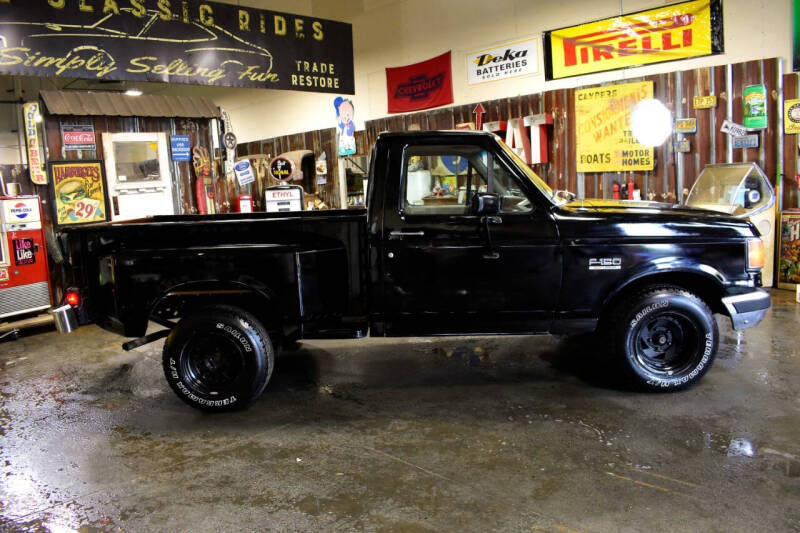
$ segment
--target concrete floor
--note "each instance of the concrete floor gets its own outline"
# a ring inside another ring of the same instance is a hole
[[[545,337],[472,338],[306,342],[298,352],[282,356],[267,392],[246,412],[206,416],[187,407],[169,391],[161,373],[160,342],[124,354],[118,337],[90,325],[67,337],[48,332],[0,344],[0,465],[0,530],[249,531],[277,530],[378,531],[799,531],[800,522],[800,309],[788,292],[777,291],[771,313],[760,327],[738,335],[723,321],[718,361],[698,387],[675,394],[640,394],[620,390],[598,362],[595,340]]]

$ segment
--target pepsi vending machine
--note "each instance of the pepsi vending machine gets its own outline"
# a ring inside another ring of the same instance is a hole
[[[38,196],[17,196],[15,197],[0,197],[0,319],[11,316],[48,309],[51,305],[49,278],[45,238],[42,222],[40,202]]]

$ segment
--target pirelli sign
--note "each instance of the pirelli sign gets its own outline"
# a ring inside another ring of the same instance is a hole
[[[605,71],[716,54],[724,52],[722,21],[722,0],[694,0],[550,31],[544,33],[545,74],[547,81]]]

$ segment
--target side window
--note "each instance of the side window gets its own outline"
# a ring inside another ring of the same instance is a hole
[[[406,149],[402,199],[404,211],[409,214],[418,214],[469,215],[471,199],[476,191],[487,192],[487,171],[486,166],[487,154],[480,147],[465,145],[437,145],[435,146],[410,146]]]
[[[492,191],[502,198],[501,205],[501,212],[508,213],[531,212],[532,206],[528,198],[519,186],[517,181],[508,171],[504,165],[500,164],[496,158],[493,160],[493,170],[491,183],[492,187]]]

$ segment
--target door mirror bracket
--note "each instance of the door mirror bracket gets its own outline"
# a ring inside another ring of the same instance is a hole
[[[495,260],[499,259],[500,255],[493,245],[491,237],[490,224],[498,224],[502,223],[502,218],[496,215],[500,214],[501,204],[501,198],[497,194],[480,192],[475,194],[472,199],[471,209],[473,214],[479,216],[483,226],[486,245],[486,250],[483,256],[484,259]]]

